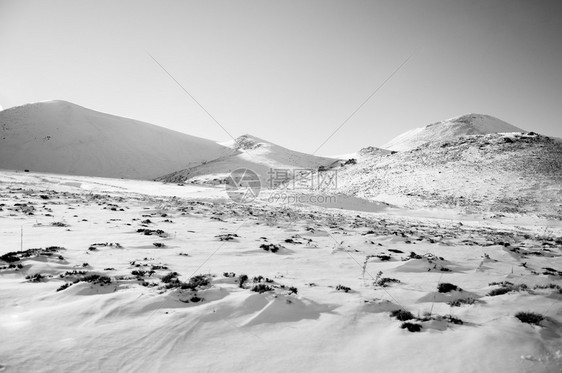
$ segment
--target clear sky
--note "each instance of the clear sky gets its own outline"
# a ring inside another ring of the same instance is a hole
[[[246,1],[80,0],[0,0],[0,106],[6,108],[36,101],[63,99],[99,111],[137,119],[215,141],[229,141],[229,137],[148,56],[149,51],[234,137],[248,133],[299,151],[312,152],[407,58],[413,56],[317,153],[323,155],[350,153],[368,145],[378,146],[406,130],[470,112],[493,115],[521,128],[562,138],[562,0],[437,0],[389,1],[323,0]]]

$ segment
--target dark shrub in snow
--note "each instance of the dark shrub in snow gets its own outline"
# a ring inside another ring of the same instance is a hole
[[[540,314],[532,312],[519,312],[515,314],[515,317],[519,319],[521,322],[538,325],[545,318]]]
[[[419,324],[407,322],[404,322],[401,326],[402,329],[406,329],[411,332],[420,332],[422,328],[423,327]]]
[[[438,286],[438,292],[443,293],[447,293],[451,291],[457,290],[461,290],[460,288],[453,284],[449,283],[439,283]]]
[[[412,313],[408,311],[402,309],[398,309],[391,312],[391,317],[395,317],[400,321],[405,321],[413,319],[414,317]]]

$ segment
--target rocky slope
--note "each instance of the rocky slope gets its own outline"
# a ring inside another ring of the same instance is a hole
[[[361,157],[355,165],[348,165],[338,169],[338,192],[376,200],[380,200],[407,206],[428,207],[460,206],[467,211],[481,211],[530,213],[560,218],[562,214],[562,140],[531,133],[511,133],[464,136],[453,140],[437,141],[423,145],[409,151]]]

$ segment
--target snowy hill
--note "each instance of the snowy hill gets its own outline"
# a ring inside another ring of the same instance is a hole
[[[49,101],[25,105],[5,110],[0,112],[0,169],[8,169],[37,171],[76,175],[129,178],[136,179],[149,179],[231,153],[232,150],[208,140],[188,135],[139,121],[98,112],[64,101]]]
[[[486,134],[495,133],[520,132],[525,132],[525,131],[510,124],[488,115],[476,114],[469,114],[431,124],[424,127],[414,129],[401,134],[382,146],[382,148],[390,150],[399,151],[410,150],[431,141],[444,141],[456,139],[461,136]]]
[[[316,169],[321,166],[329,166],[338,160],[334,159],[316,156],[291,150],[250,135],[243,135],[234,140],[224,144],[233,149],[235,153],[218,159],[212,160],[201,165],[175,172],[158,178],[159,181],[174,182],[181,182],[186,181],[212,183],[223,183],[231,171],[241,168],[249,168],[258,174],[262,180],[262,185],[267,185],[268,173],[271,169],[289,170],[302,169]]]
[[[412,150],[390,154],[376,154],[358,159],[357,164],[344,167],[338,170],[338,190],[342,193],[414,208],[425,207],[456,207],[469,211],[483,212],[488,211],[540,214],[560,219],[562,215],[562,140],[530,133],[504,133],[495,134],[464,136],[453,140],[439,141],[426,144]]]

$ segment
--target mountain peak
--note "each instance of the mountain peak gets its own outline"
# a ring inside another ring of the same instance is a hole
[[[436,124],[449,125],[465,126],[465,130],[471,129],[478,132],[477,134],[499,133],[504,132],[525,132],[525,131],[499,119],[489,115],[472,113],[456,117],[438,123]]]
[[[39,104],[54,104],[74,106],[78,106],[78,105],[65,100],[59,99],[56,99],[52,100],[48,100],[36,102]]]
[[[245,134],[241,136],[240,136],[234,140],[234,145],[233,145],[235,149],[248,150],[256,149],[264,144],[268,143],[268,142],[257,137],[253,136],[249,134]]]
[[[381,147],[390,150],[401,151],[410,150],[429,142],[436,141],[452,140],[461,136],[474,135],[480,135],[493,133],[514,132],[527,132],[519,128],[492,116],[483,114],[470,113],[428,125],[408,131],[396,137]]]
[[[39,112],[44,114],[49,113],[52,115],[58,115],[55,113],[65,112],[80,113],[80,114],[97,112],[98,113],[105,114],[65,100],[46,100],[23,104],[19,106],[15,106],[8,109],[11,112],[27,115],[34,115]]]
[[[56,99],[57,100],[48,100],[27,104],[28,105],[37,106],[58,107],[75,108],[79,108],[87,110],[91,110],[84,107],[68,101]]]

